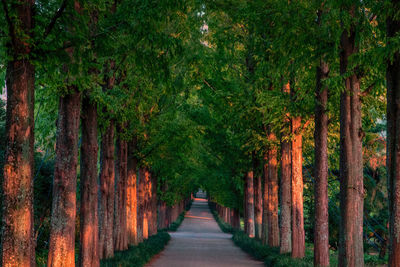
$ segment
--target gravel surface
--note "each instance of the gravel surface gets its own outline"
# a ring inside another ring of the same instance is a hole
[[[262,262],[253,260],[250,256],[234,245],[231,239],[231,234],[227,234],[222,232],[213,217],[208,207],[207,199],[201,198],[205,196],[198,193],[195,199],[189,212],[187,212],[184,220],[177,232],[170,232],[171,239],[164,251],[153,258],[146,266],[149,267],[205,267],[211,266],[222,267],[227,266],[231,267],[240,266],[264,266]]]

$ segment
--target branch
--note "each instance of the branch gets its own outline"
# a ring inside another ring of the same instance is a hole
[[[377,82],[375,82],[371,84],[367,89],[362,92],[361,92],[360,96],[363,97],[364,97],[370,94],[373,88],[375,87],[376,83]]]
[[[47,37],[50,33],[54,27],[56,22],[58,18],[60,18],[62,14],[65,9],[67,4],[67,0],[63,0],[63,1],[60,7],[54,15],[48,26],[47,26],[43,36],[43,40],[47,38]]]

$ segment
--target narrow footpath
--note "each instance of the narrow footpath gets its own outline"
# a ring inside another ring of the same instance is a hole
[[[252,259],[244,252],[240,248],[236,247],[231,239],[231,234],[223,233],[214,219],[209,209],[207,200],[203,198],[195,198],[191,208],[186,214],[185,218],[182,224],[179,228],[177,232],[170,233],[171,239],[169,243],[165,249],[151,260],[146,266],[151,267],[206,267],[210,266],[221,267],[227,266],[231,267],[238,266],[264,266],[262,262],[256,261]],[[197,196],[201,197],[199,193]]]

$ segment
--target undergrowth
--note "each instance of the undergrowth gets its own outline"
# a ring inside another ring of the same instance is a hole
[[[170,239],[170,235],[165,231],[160,231],[155,235],[151,236],[146,240],[136,246],[130,246],[128,250],[124,251],[116,252],[113,258],[101,261],[101,267],[138,267],[143,266],[155,255],[162,251]]]

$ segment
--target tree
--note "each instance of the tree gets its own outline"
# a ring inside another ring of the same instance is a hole
[[[32,60],[34,25],[34,1],[29,0],[10,3],[2,1],[3,8],[8,28],[7,36],[8,46],[7,53],[8,59],[6,63],[7,67],[6,76],[7,98],[6,133],[6,148],[4,164],[4,173],[2,185],[3,196],[2,231],[1,239],[2,249],[2,266],[35,266],[35,249],[33,231],[33,177],[34,115],[34,105],[35,69]]]

